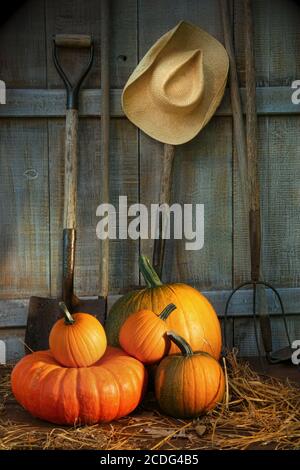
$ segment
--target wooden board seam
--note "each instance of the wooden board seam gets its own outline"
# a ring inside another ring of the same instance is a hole
[[[0,117],[61,117],[65,116],[65,91],[62,89],[7,89],[7,104],[0,106]],[[280,86],[276,87],[259,87],[256,89],[257,97],[257,114],[262,115],[300,114],[300,105],[293,104],[291,99],[293,88],[286,86]],[[101,116],[101,89],[86,89],[81,92],[80,101],[80,116],[85,117],[89,116],[94,117]],[[124,113],[121,106],[121,99],[122,89],[111,89],[111,117],[124,117]],[[232,114],[228,88],[221,103],[216,112],[216,116],[231,116]],[[243,104],[243,113],[245,110],[245,88],[240,88]]]

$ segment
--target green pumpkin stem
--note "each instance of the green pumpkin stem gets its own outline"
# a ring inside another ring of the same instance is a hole
[[[176,305],[172,304],[167,305],[165,308],[161,313],[159,316],[159,318],[165,321],[173,311],[177,308]]]
[[[75,321],[67,307],[65,303],[63,302],[59,302],[59,306],[62,311],[63,311],[65,318],[65,324],[67,325],[71,325],[75,323]]]
[[[168,333],[167,331],[167,336],[180,350],[183,356],[191,356],[193,355],[193,351],[191,347],[184,338],[178,335],[174,332],[173,331],[169,331]]]
[[[152,266],[148,257],[141,255],[139,259],[139,267],[145,281],[148,288],[158,287],[163,285],[158,275]]]

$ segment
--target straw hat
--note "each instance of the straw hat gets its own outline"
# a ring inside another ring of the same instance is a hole
[[[128,119],[150,136],[162,142],[175,145],[182,144],[192,139],[203,128],[213,115],[222,98],[226,83],[229,64],[227,53],[222,45],[213,37],[196,26],[186,22],[180,22],[176,27],[169,31],[158,40],[145,55],[132,74],[126,84],[122,96],[122,107]]]

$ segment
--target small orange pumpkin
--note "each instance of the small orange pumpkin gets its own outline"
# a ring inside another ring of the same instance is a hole
[[[181,337],[173,332],[168,332],[167,335],[178,347],[182,353],[167,356],[162,360],[157,369],[155,377],[155,394],[161,408],[165,413],[177,418],[194,418],[213,408],[222,400],[225,389],[225,379],[223,371],[218,361],[206,352],[193,352],[189,344]]]
[[[168,352],[170,346],[170,342],[166,335],[168,329],[165,321],[176,307],[174,304],[170,304],[157,316],[152,310],[143,309],[129,316],[121,328],[119,340],[121,346],[127,353],[136,358],[145,364],[153,364],[160,361]]]
[[[98,320],[92,315],[85,313],[78,313],[71,315],[64,303],[60,302],[60,307],[64,313],[64,317],[56,322],[51,330],[49,340],[50,350],[57,362],[67,367],[87,367],[98,361],[103,355],[106,349],[107,345],[106,335],[104,329]]]

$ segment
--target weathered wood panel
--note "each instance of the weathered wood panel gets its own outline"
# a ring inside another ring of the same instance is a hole
[[[177,151],[174,172],[172,201],[191,204],[204,204],[204,247],[199,251],[185,251],[184,240],[172,240],[167,244],[166,259],[166,267],[169,278],[177,281],[181,280],[198,286],[202,289],[222,289],[230,286],[232,277],[232,229],[231,224],[232,220],[231,193],[232,178],[231,159],[232,138],[231,133],[231,118],[216,118],[212,120],[201,132],[196,138],[185,146],[178,146]]]
[[[223,35],[219,10],[219,5],[218,0],[200,1],[188,0],[177,2],[170,0],[153,0],[150,2],[147,0],[139,0],[139,58],[141,59],[146,52],[158,38],[181,21],[184,20],[192,22],[216,37],[219,41],[223,42]]]
[[[0,131],[0,173],[1,177],[0,194],[0,212],[1,216],[0,235],[0,257],[1,261],[0,278],[0,297],[21,298],[31,295],[47,294],[49,289],[49,231],[48,166],[46,122],[41,120],[1,120]]]
[[[9,299],[10,300],[0,300],[0,328],[19,327],[25,327],[27,319],[28,299],[19,299],[15,300]]]
[[[289,86],[293,80],[298,79],[300,75],[300,64],[297,58],[299,57],[300,41],[299,21],[300,13],[300,3],[292,0],[281,0],[269,1],[270,29],[270,48],[267,52],[265,48],[264,58],[267,62],[269,55],[269,86]]]
[[[111,88],[123,88],[126,82],[136,65],[138,53],[138,29],[137,18],[138,0],[110,0],[111,12],[111,32],[110,36],[111,40],[110,50],[111,72]]]
[[[140,197],[140,203],[145,204],[149,211],[151,204],[159,204],[160,184],[160,180],[162,165],[162,160],[164,151],[163,144],[158,142],[141,132],[140,135],[140,167],[139,171]],[[152,259],[154,241],[150,239],[148,240],[140,240],[140,248],[141,254],[145,255]],[[177,157],[176,149],[175,148],[175,156],[174,161]]]
[[[1,80],[5,81],[8,88],[39,88],[46,86],[46,77],[45,36],[44,11],[44,2],[39,0],[26,0],[28,1],[13,14],[0,28],[0,70]]]
[[[214,118],[193,141],[184,146],[178,146],[175,151],[175,159],[171,202],[183,204],[204,204],[205,220],[205,238],[203,250],[197,251],[185,251],[185,240],[169,240],[166,244],[165,278],[169,280],[188,282],[203,289],[223,288],[231,286],[231,259],[232,255],[231,230],[231,122],[230,118]],[[162,145],[143,135],[141,135],[140,192],[141,202],[148,206],[158,200],[161,168]],[[150,255],[153,242],[145,240],[141,244],[141,251]]]
[[[295,287],[299,285],[300,279],[299,267],[300,263],[300,221],[299,217],[300,195],[299,187],[300,173],[300,135],[299,131],[300,117],[268,117],[267,139],[265,131],[261,136],[261,141],[266,141],[268,148],[262,159],[262,203],[263,255],[264,272],[267,280],[282,287]]]
[[[167,241],[165,274],[169,280],[189,282],[204,289],[216,287],[221,288],[231,285],[231,205],[229,200],[231,196],[231,123],[229,119],[214,118],[195,140],[183,147],[176,147],[172,194],[172,203],[176,202],[182,204],[204,204],[205,218],[205,238],[203,250],[197,251],[185,251],[184,240]],[[141,202],[148,204],[158,200],[159,190],[162,146],[153,142],[142,136],[141,143]],[[149,253],[151,244],[145,241],[142,246],[142,250]],[[218,239],[218,244],[211,241]],[[153,182],[149,188],[149,181]]]
[[[296,59],[300,46],[300,36],[299,27],[300,7],[299,3],[292,0],[253,0],[253,7],[255,34],[256,76],[258,86],[290,86],[293,80],[299,79],[300,73],[300,63]],[[235,47],[240,80],[242,85],[245,83],[245,70],[244,39],[245,29],[243,25],[243,2],[239,0],[234,0]]]
[[[119,196],[127,196],[127,200],[128,206],[137,203],[139,199],[139,173],[138,150],[138,133],[136,127],[126,120],[117,119],[112,121],[111,137],[110,180],[109,184],[110,188],[110,202],[116,207],[118,217],[119,213]],[[116,293],[131,285],[137,285],[139,282],[139,270],[138,266],[139,246],[139,240],[132,240],[129,238],[125,239],[110,240],[110,270],[109,277],[110,281],[109,292]],[[117,220],[117,228],[119,228],[119,224]],[[130,216],[127,221],[130,222]]]
[[[265,279],[278,286],[295,287],[299,284],[298,265],[299,267],[300,243],[299,208],[300,198],[298,183],[300,175],[299,140],[299,117],[279,116],[275,117],[259,118],[259,156],[262,220],[262,263]],[[250,274],[249,270],[250,262],[247,225],[247,217],[242,212],[242,195],[238,183],[236,170],[234,176],[234,266],[234,285],[249,279]]]
[[[234,318],[234,344],[237,348],[240,356],[257,356],[258,352],[256,344],[254,325],[252,318]],[[279,318],[272,318],[273,352],[288,345],[288,343],[282,320]],[[287,319],[289,334],[292,341],[300,338],[300,316],[294,316]],[[257,323],[260,352],[263,354],[262,340],[258,323]]]
[[[24,343],[25,331],[24,327],[19,329],[12,329],[0,330],[0,341],[3,341],[5,345],[5,349],[6,363],[9,364],[15,364],[24,354]]]

